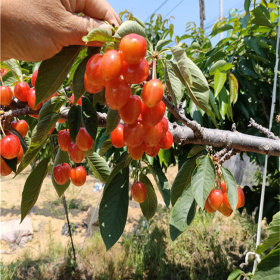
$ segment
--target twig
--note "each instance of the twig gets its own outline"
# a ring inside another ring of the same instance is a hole
[[[240,151],[235,149],[232,149],[229,151],[221,157],[220,161],[219,159],[220,164],[224,163],[225,161],[230,159],[230,158],[238,153],[240,153]]]
[[[229,150],[229,149],[230,148],[226,147],[224,148],[218,152],[216,153],[215,153],[214,157],[216,157],[219,162],[221,157],[222,158]]]
[[[248,127],[253,127],[257,129],[264,134],[270,139],[279,140],[279,137],[275,136],[275,134],[268,129],[257,123],[255,121],[253,118],[250,118],[250,125],[249,123]]]

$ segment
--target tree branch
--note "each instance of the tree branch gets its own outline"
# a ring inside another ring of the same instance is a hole
[[[249,123],[248,127],[253,127],[257,129],[262,133],[266,135],[267,137],[271,139],[278,140],[280,139],[279,137],[275,136],[275,134],[268,129],[257,123],[255,121],[253,118],[250,118],[250,125]]]

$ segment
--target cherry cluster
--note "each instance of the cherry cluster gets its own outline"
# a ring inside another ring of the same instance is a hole
[[[117,110],[121,118],[121,122],[111,134],[111,141],[114,147],[119,148],[126,146],[131,157],[136,160],[140,159],[145,151],[147,155],[154,157],[157,155],[160,148],[165,149],[169,149],[173,143],[173,136],[168,130],[168,120],[164,117],[165,109],[165,105],[162,100],[164,88],[161,82],[157,79],[153,79],[145,83],[141,95],[142,99],[137,95],[131,95],[130,85],[135,84],[140,84],[147,80],[149,72],[149,65],[145,57],[147,49],[147,44],[145,38],[137,34],[129,34],[122,38],[119,47],[119,51],[115,50],[109,50],[102,54],[95,54],[88,61],[84,77],[84,84],[87,92],[94,94],[105,88],[105,97],[107,105],[110,109]]]
[[[233,211],[228,199],[226,191],[227,188],[224,179],[220,182],[222,183],[218,182],[219,189],[212,189],[205,203],[204,208],[208,213],[212,213],[216,210],[217,210],[227,217],[231,215]],[[238,187],[237,188],[238,201],[237,204],[236,209],[243,207],[245,204],[245,196],[243,191],[242,188]]]

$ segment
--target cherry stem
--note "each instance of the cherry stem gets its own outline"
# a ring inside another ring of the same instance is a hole
[[[3,129],[2,124],[2,117],[0,120],[0,127],[2,132],[5,138],[6,135]]]
[[[152,71],[152,79],[156,79],[157,77],[157,73],[156,69],[157,65],[157,59],[155,58],[153,58]]]

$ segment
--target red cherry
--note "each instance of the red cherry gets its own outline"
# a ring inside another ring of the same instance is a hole
[[[23,102],[27,102],[27,100],[29,93],[30,89],[29,85],[25,82],[21,82],[17,84],[16,85],[14,88],[14,96],[19,100]]]
[[[218,186],[219,186],[223,193],[226,193],[226,190],[227,188],[224,180],[222,180],[220,184],[220,182],[218,182]]]
[[[71,170],[70,176],[72,183],[76,186],[81,186],[85,183],[86,179],[86,171],[84,167],[83,166],[79,166],[79,167],[72,169]]]
[[[142,144],[142,148],[147,155],[151,157],[155,157],[158,153],[160,149],[159,146],[152,147],[147,144],[148,143],[143,142]]]
[[[56,126],[55,124],[50,130],[48,133],[48,134],[52,134],[52,133],[54,130]]]
[[[210,206],[215,210],[216,210],[220,207],[223,202],[223,197],[224,199],[222,191],[218,189],[212,189],[207,199],[209,203]]]
[[[243,189],[241,187],[237,187],[238,195],[238,200],[236,209],[243,207],[245,204],[245,197]]]
[[[164,116],[160,122],[162,127],[162,136],[161,138],[165,136],[168,130],[169,125],[168,121]]]
[[[133,96],[130,96],[127,102],[123,107],[118,110],[120,116],[123,121],[124,122],[128,124],[132,124],[136,122],[141,112],[141,102],[142,104],[140,97],[136,95],[131,95]]]
[[[1,68],[0,73],[1,71],[1,77],[5,75],[8,71],[6,68]]]
[[[28,95],[27,96],[27,101],[30,108],[34,110],[38,110],[42,107],[43,103],[43,102],[40,103],[34,108],[36,100],[36,95],[34,87],[33,89],[32,87],[29,91]]]
[[[223,202],[229,209],[233,209],[232,208],[229,202],[226,191],[223,196],[224,196]]]
[[[59,146],[62,151],[68,151],[68,147],[71,142],[70,134],[69,131],[65,130],[61,130],[60,132],[59,130],[58,138],[58,142]]]
[[[123,136],[125,144],[128,146],[136,147],[137,146],[141,145],[144,140],[145,134],[145,128],[143,125],[142,120],[138,119],[134,124],[124,124]]]
[[[145,201],[146,197],[146,188],[145,184],[141,182],[136,182],[138,183],[134,183],[131,188],[131,192],[132,196],[136,202],[141,203],[143,203]]]
[[[20,150],[18,155],[17,158],[17,163],[18,165],[21,161],[24,155],[22,146],[20,146]]]
[[[124,140],[123,138],[123,134],[124,126],[121,124],[120,124],[112,131],[111,136],[110,135],[112,145],[116,148],[121,148],[125,146]]]
[[[101,66],[102,54],[96,54],[92,56],[87,63],[85,72],[87,76],[89,82],[94,85],[98,87],[102,86],[104,87],[106,83],[103,79],[101,73]]]
[[[31,79],[31,83],[33,87],[35,87],[35,83],[37,78],[38,72],[38,70],[35,70],[32,75]]]
[[[76,163],[80,163],[83,159],[84,157],[84,151],[80,150],[77,145],[72,142],[71,142],[68,147],[68,153],[71,160]]]
[[[70,178],[71,169],[68,163],[64,163],[62,164],[58,164],[58,165],[54,167],[53,171],[53,175],[55,180],[58,185],[63,185],[67,183]]]
[[[10,134],[5,136],[0,140],[0,153],[4,158],[8,159],[12,159],[18,156],[18,155],[20,151],[20,146],[21,146],[19,138],[15,135],[14,134]]]
[[[7,176],[12,172],[12,168],[11,170],[10,168],[5,162],[1,156],[0,157],[0,161],[1,159],[0,166],[0,175],[3,176]]]
[[[121,53],[122,59],[126,61],[129,64],[136,64],[140,63],[145,56],[146,55],[147,47],[147,43],[144,37],[141,36],[137,34],[132,33],[123,37],[120,42],[119,49]]]
[[[218,210],[219,212],[223,214],[223,215],[227,217],[231,215],[233,211],[233,210],[229,208],[224,204],[226,203],[222,203]]]
[[[85,72],[84,79],[84,87],[87,92],[91,94],[94,94],[99,92],[105,87],[103,86],[96,86],[89,82],[87,76]]]
[[[209,213],[213,213],[215,211],[211,206],[209,203],[208,199],[206,199],[204,207],[205,211]]]
[[[173,143],[173,137],[170,131],[167,131],[165,136],[159,141],[158,146],[162,149],[167,150],[171,148]]]
[[[146,130],[145,136],[145,140],[150,146],[154,147],[158,144],[162,137],[162,133],[163,127],[162,129],[162,125],[160,122],[154,126],[145,126]]]
[[[120,78],[113,80],[108,83],[105,88],[105,96],[106,102],[109,107],[114,110],[117,110],[121,108],[128,102],[130,95],[130,87],[127,82]]]
[[[20,120],[18,121],[12,121],[11,123],[11,127],[17,131],[18,131],[20,135],[24,138],[27,134],[28,130],[28,125],[26,121],[24,120]]]
[[[12,89],[11,91],[10,87],[5,86],[1,86],[0,89],[0,104],[3,106],[9,106],[12,100],[13,94]]]
[[[70,106],[74,104],[74,100],[75,98],[74,93],[69,99],[69,104]],[[79,98],[76,103],[77,104],[81,106],[82,105],[81,101],[82,103],[81,98]]]
[[[164,115],[165,111],[165,104],[161,101],[154,107],[152,108],[147,107],[143,101],[142,103],[141,110],[141,114],[143,122],[144,125],[153,126],[154,126],[161,121]]]
[[[79,149],[83,151],[87,151],[90,150],[93,144],[93,140],[86,130],[85,127],[81,127],[76,137],[76,143]]]
[[[142,145],[140,145],[135,147],[129,146],[127,146],[128,150],[128,152],[131,158],[135,160],[137,160],[141,159],[144,153],[144,150],[142,149]]]
[[[120,53],[116,50],[112,50],[114,49],[106,51],[101,60],[101,74],[103,79],[107,82],[117,78],[120,76],[122,68],[122,63]]]
[[[125,62],[127,61],[123,61],[122,66],[122,74],[124,78],[124,80],[128,82],[130,84],[139,84],[147,79],[149,72],[149,65],[146,59],[144,59],[138,64],[129,64]]]
[[[153,79],[149,81],[144,85],[141,96],[143,101],[147,107],[152,108],[156,106],[162,99],[163,95],[163,86],[160,80],[156,79]]]

